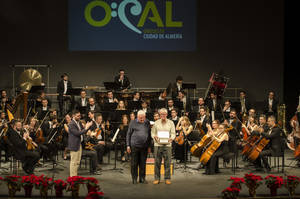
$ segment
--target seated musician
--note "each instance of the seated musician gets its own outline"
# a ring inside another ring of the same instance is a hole
[[[108,91],[107,94],[107,100],[106,98],[104,102],[107,103],[118,103],[118,101],[116,97],[115,99],[112,91]]]
[[[0,110],[3,110],[1,111],[6,112],[8,103],[8,99],[6,97],[2,97],[4,98],[1,98],[0,106]]]
[[[211,120],[215,120],[216,119],[220,120],[222,117],[221,110],[222,112],[221,108],[221,104],[217,97],[217,95],[215,93],[211,92],[210,95],[210,97],[208,98],[206,103],[210,112]]]
[[[9,161],[8,160],[11,155],[7,141],[7,136],[8,124],[6,118],[6,113],[0,110],[0,153],[1,153],[3,149],[5,152],[5,161]]]
[[[102,140],[97,138],[101,138],[101,133],[99,133],[103,130],[97,128],[97,125],[94,117],[94,113],[93,111],[89,111],[88,115],[89,119],[90,122],[91,120],[93,124],[92,125],[89,129],[85,137],[85,155],[91,158],[91,170],[90,168],[91,173],[95,175],[99,175],[101,173],[100,172],[96,170],[101,168],[97,167],[98,163],[99,165],[99,159],[98,161],[99,153],[102,154],[103,154],[101,151],[102,146],[97,146],[101,144],[100,143],[104,145],[104,143]]]
[[[153,120],[156,121],[160,119],[160,116],[158,112],[154,112],[153,116]],[[174,124],[174,126],[175,126],[175,125]]]
[[[11,126],[12,124],[12,128],[9,129],[8,134],[8,139],[11,145],[12,150],[14,155],[16,159],[21,160],[23,169],[26,173],[27,174],[33,174],[34,170],[36,164],[40,158],[40,155],[38,151],[34,150],[28,150],[30,145],[28,144],[32,143],[32,140],[29,135],[29,132],[22,132],[23,129],[22,124],[20,121],[13,120]]]
[[[2,103],[2,99],[6,98],[5,99],[5,102],[9,104],[11,104],[12,99],[10,99],[10,98],[7,94],[6,90],[1,90],[1,95],[0,99]]]
[[[177,109],[176,110],[175,108],[171,110],[171,117],[169,119],[173,121],[175,126],[177,126],[177,125],[179,121],[179,119]]]
[[[205,124],[210,124],[210,119],[208,115],[207,114],[205,107],[201,107],[199,110],[199,118],[197,118],[196,123],[199,130],[204,132],[204,134],[206,134],[208,130],[207,127],[208,126]]]
[[[205,98],[199,97],[198,100],[197,105],[193,107],[193,111],[197,113],[199,113],[201,107],[205,107],[207,109],[204,99]]]
[[[84,90],[83,89],[80,93],[80,100],[79,98],[76,102],[76,109],[79,110],[83,118],[85,118],[87,110],[88,100],[86,96],[86,91]]]
[[[87,112],[92,111],[96,113],[100,113],[101,111],[100,107],[99,105],[95,103],[95,99],[91,97],[91,98],[88,99],[89,103],[88,101],[87,110]]]
[[[300,115],[300,104],[297,108],[296,114],[295,115],[290,121],[290,125],[293,129],[293,136],[294,142],[295,152],[299,152],[300,148],[300,131],[299,127]],[[298,157],[300,156],[296,157],[297,162],[297,166],[300,167],[300,157]]]
[[[275,98],[275,94],[274,91],[270,91],[268,95],[268,97],[265,101],[264,99],[264,113],[267,117],[271,115],[272,115],[276,116],[277,114],[277,110],[278,102]]]
[[[266,115],[262,114],[259,116],[259,127],[263,129],[264,132],[267,132],[269,128],[267,123],[267,119]]]
[[[116,110],[126,110],[125,104],[123,100],[120,100],[118,103]]]
[[[48,100],[46,99],[42,99],[41,104],[41,106],[36,109],[37,115],[38,120],[42,120],[50,110],[50,107],[48,105]]]
[[[253,116],[249,116],[248,118],[248,122],[247,126],[243,124],[241,125],[246,128],[245,129],[247,132],[248,136],[251,136],[253,131],[257,129],[258,129],[258,124],[257,126],[256,121],[254,117]]]
[[[260,131],[262,137],[268,139],[269,141],[268,145],[260,152],[259,156],[255,162],[256,162],[256,166],[257,170],[262,170],[262,168],[261,159],[264,167],[268,173],[272,170],[271,169],[268,162],[268,156],[276,156],[280,155],[284,152],[283,147],[284,147],[283,142],[283,138],[282,136],[283,132],[276,124],[276,120],[275,116],[271,115],[273,116],[269,116],[267,123],[268,123],[269,129],[267,132]]]
[[[183,163],[187,158],[188,143],[187,136],[192,132],[193,128],[187,116],[184,116],[180,118],[176,126],[175,151],[175,159],[180,160],[180,163]],[[182,139],[183,139],[183,143],[180,143],[179,138]]]
[[[129,117],[130,122],[131,121],[135,119],[136,117],[135,113],[134,112],[130,112]]]
[[[119,75],[114,78],[114,81],[117,86],[117,90],[124,91],[128,91],[126,90],[130,89],[131,85],[129,79],[125,74],[125,70],[124,69],[120,69],[119,71]]]
[[[226,101],[225,99],[223,110],[222,109],[225,119],[228,120],[230,116],[229,117],[230,113],[231,109],[232,109],[231,105],[231,101],[227,99]]]
[[[47,96],[46,98],[46,93],[44,91],[40,91],[40,94],[39,95],[36,99],[36,109],[38,107],[42,107],[42,101],[43,99],[47,99],[48,103],[48,106],[50,109],[52,104],[51,101]]]
[[[256,110],[252,108],[250,109],[249,109],[247,117],[245,118],[246,119],[241,122],[246,123],[246,125],[249,125],[250,121],[249,122],[249,117],[254,117],[252,118],[256,119]]]
[[[61,74],[61,81],[59,81],[57,85],[57,89],[58,97],[57,97],[59,104],[60,116],[64,115],[63,109],[64,103],[64,101],[70,101],[71,105],[70,110],[67,110],[67,112],[71,112],[69,111],[73,110],[74,102],[74,97],[71,97],[67,96],[67,94],[72,88],[72,84],[70,80],[69,82],[69,78],[67,74],[65,72],[62,76]]]
[[[213,130],[210,125],[207,125],[208,129],[208,135],[212,137],[213,139],[221,144],[213,154],[205,166],[205,173],[203,174],[212,175],[218,173],[220,173],[219,168],[219,163],[218,159],[228,153],[229,151],[228,145],[229,137],[227,133],[226,131],[225,133],[225,126],[224,124],[220,124],[217,129]],[[213,121],[213,126],[214,124],[214,122],[219,123],[219,121]],[[205,153],[201,154],[204,155],[205,155]]]
[[[134,92],[133,97],[134,98],[130,101],[128,101],[128,109],[134,112],[136,112],[141,109],[141,104],[140,93],[138,92]]]

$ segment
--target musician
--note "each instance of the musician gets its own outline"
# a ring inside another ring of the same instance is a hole
[[[297,108],[297,110],[295,115],[290,121],[290,125],[293,129],[293,131],[291,135],[292,136],[293,136],[294,141],[294,145],[295,151],[299,150],[300,140],[300,131],[299,127],[300,115],[300,104]],[[297,160],[297,164],[300,168],[300,158],[298,155]]]
[[[269,128],[267,124],[267,120],[266,117],[267,119],[266,115],[262,114],[259,116],[259,127],[263,129],[264,132],[267,132]]]
[[[40,91],[40,93],[38,97],[36,99],[36,108],[41,107],[42,107],[42,100],[45,99],[48,101],[48,104],[47,104],[50,109],[52,104],[51,101],[47,96],[46,98],[46,93],[44,91]]]
[[[119,145],[120,143],[121,149],[121,161],[124,162],[128,160],[127,154],[126,151],[126,137],[128,130],[129,120],[127,115],[122,115],[122,122],[119,126],[119,132],[117,136],[117,141]],[[135,121],[134,119],[133,121]]]
[[[146,118],[149,120],[153,120],[153,116],[152,111],[148,106],[148,103],[147,102],[143,100],[142,102],[141,100],[141,109],[139,110],[143,110],[146,114]]]
[[[3,149],[5,152],[5,161],[9,161],[8,160],[11,155],[11,153],[9,149],[8,143],[6,138],[7,138],[8,122],[5,117],[6,117],[5,112],[0,111],[0,153],[1,153]]]
[[[177,130],[175,142],[175,159],[180,160],[180,163],[182,163],[186,161],[187,155],[188,146],[187,137],[192,131],[193,129],[193,127],[190,122],[187,116],[184,116],[180,118],[176,126],[176,132]],[[177,138],[184,139],[184,143],[181,145],[177,142],[179,139]],[[182,137],[178,137],[180,136],[184,136]],[[182,132],[182,135],[181,134]]]
[[[120,69],[119,71],[119,75],[114,78],[114,81],[117,86],[117,90],[123,91],[127,91],[131,87],[129,79],[125,74],[125,70],[124,69]]]
[[[222,109],[225,119],[227,119],[228,120],[230,116],[229,117],[230,113],[231,109],[232,109],[231,105],[231,101],[229,100],[225,100],[223,110]]]
[[[62,131],[63,139],[63,147],[64,151],[63,158],[65,160],[67,160],[67,156],[68,148],[67,149],[68,143],[69,132],[69,128],[68,126],[72,120],[72,118],[68,113],[65,117],[65,122],[62,130],[63,132]]]
[[[130,122],[127,133],[126,137],[127,153],[132,155],[131,156],[131,172],[132,180],[133,184],[136,184],[138,175],[139,175],[139,181],[140,183],[144,183],[146,184],[147,182],[145,178],[146,170],[146,165],[147,153],[152,151],[151,150],[150,146],[151,142],[151,137],[150,124],[149,120],[146,119],[146,114],[144,111],[140,110],[137,114],[137,119]]]
[[[118,103],[118,101],[116,97],[115,99],[112,91],[108,91],[107,94],[107,100],[106,98],[104,102],[107,103]]]
[[[140,108],[141,110],[141,106],[140,93],[138,92],[134,92],[133,94],[133,98],[131,102],[130,100],[128,103],[128,109],[134,111],[132,112],[137,112]]]
[[[206,103],[210,112],[211,120],[220,119],[221,117],[220,103],[218,99],[217,100],[217,95],[215,93],[211,92],[210,94],[210,98],[208,98]]]
[[[174,101],[171,99],[170,98],[167,102],[168,117],[169,119],[171,116],[171,111],[175,108],[174,105]]]
[[[165,179],[165,183],[169,185],[170,184],[171,184],[170,166],[171,162],[171,144],[173,140],[174,140],[176,135],[174,123],[171,120],[167,119],[167,109],[163,108],[159,110],[159,113],[160,119],[156,120],[151,130],[151,135],[154,141],[154,145],[155,165],[155,179],[152,184],[159,184],[160,182],[160,177],[161,163],[163,157],[164,159]],[[158,131],[165,131],[169,132],[169,137],[168,144],[162,144],[159,142]]]
[[[2,97],[4,98],[1,98],[0,109],[2,112],[6,112],[7,111],[8,99],[6,97]]]
[[[217,129],[218,130],[213,131],[209,124],[208,127],[208,135],[221,144],[218,148],[213,154],[210,159],[207,163],[205,167],[205,173],[203,174],[212,175],[218,173],[220,173],[219,168],[218,158],[220,158],[221,157],[230,152],[229,151],[228,144],[229,138],[228,134],[225,131],[225,126],[224,124],[220,124]]]
[[[239,119],[238,121],[236,110],[232,109],[229,116],[230,116],[228,121],[225,121],[225,124],[228,124],[228,126],[232,126],[233,128],[233,129],[229,131],[229,142],[228,140],[229,151],[235,153],[236,157],[238,154],[238,146],[237,141],[240,140],[241,140],[241,135],[240,133],[242,129],[242,124]]]
[[[276,124],[276,119],[274,115],[268,117],[268,121],[267,121],[269,128],[268,132],[261,132],[261,136],[269,140],[270,140],[269,144],[264,148],[262,152],[260,152],[257,163],[257,168],[262,168],[261,161],[259,160],[262,160],[264,168],[265,168],[268,173],[269,171],[270,173],[271,169],[268,162],[268,156],[275,156],[280,155],[284,152],[283,148],[284,146],[283,144],[282,131]]]
[[[196,121],[197,124],[204,132],[206,134],[208,130],[207,128],[207,124],[210,124],[210,119],[208,115],[207,114],[206,109],[205,107],[201,107],[199,111],[199,117]]]
[[[251,107],[250,103],[247,97],[246,96],[246,92],[244,91],[240,91],[240,98],[237,109],[238,109],[239,114],[239,118],[243,118],[241,117],[246,114]]]
[[[0,96],[2,102],[3,97],[4,98],[6,98],[7,103],[10,103],[11,101],[9,97],[8,98],[6,90],[1,90],[1,98]]]
[[[181,76],[177,76],[176,79],[176,83],[174,83],[171,85],[172,99],[176,99],[177,95],[178,97],[178,92],[183,90],[182,83],[183,85],[183,77]]]
[[[26,174],[33,174],[35,166],[38,161],[40,157],[40,155],[38,151],[31,151],[27,150],[27,144],[26,139],[31,139],[28,132],[22,133],[22,123],[19,121],[14,120],[16,121],[12,121],[12,128],[9,129],[8,135],[8,139],[11,144],[12,144],[12,150],[15,157],[22,162],[22,167]]]
[[[120,100],[118,103],[116,110],[126,110],[125,104],[123,100]]]
[[[65,72],[62,76],[61,74],[61,81],[59,81],[57,85],[57,90],[58,96],[57,98],[59,103],[60,115],[62,116],[64,114],[63,111],[64,101],[66,101],[66,100],[71,102],[71,107],[69,111],[66,112],[70,112],[70,110],[73,110],[74,102],[73,104],[74,100],[72,96],[71,98],[66,96],[70,90],[71,88],[72,90],[72,85],[71,80],[70,82],[68,76]]]
[[[247,132],[248,136],[251,136],[253,131],[257,130],[259,126],[256,124],[256,121],[254,117],[253,116],[249,116],[248,119],[247,127],[246,125],[242,124],[243,127],[245,127],[245,129]]]
[[[160,116],[158,112],[154,112],[153,116],[153,120],[156,121],[160,119]]]
[[[204,99],[205,98],[199,97],[198,100],[197,105],[193,107],[193,111],[197,113],[199,113],[201,107],[205,107],[207,109]]]
[[[183,107],[182,106],[183,110],[181,110],[185,112],[183,113],[188,113],[190,110],[191,105],[190,104],[189,100],[186,96],[184,91],[182,90],[183,91],[179,91],[178,94],[177,98],[178,102],[182,103]]]
[[[101,110],[98,104],[95,103],[95,99],[92,97],[88,99],[89,103],[88,101],[87,108],[86,107],[87,111],[87,112],[92,111],[96,113],[100,113],[101,111]]]
[[[79,98],[76,102],[76,109],[80,111],[82,116],[85,117],[87,112],[88,99],[87,99],[86,95],[86,91],[84,90],[83,89],[80,93],[80,100]]]
[[[275,93],[272,91],[270,91],[268,95],[268,97],[265,101],[264,99],[264,113],[265,113],[267,117],[271,115],[272,115],[276,116],[277,114],[277,110],[278,102],[275,98]]]
[[[81,142],[83,141],[83,134],[85,134],[91,126],[93,122],[88,122],[84,128],[80,120],[81,116],[80,112],[77,110],[74,112],[72,120],[69,125],[69,133],[68,144],[68,148],[70,151],[71,160],[70,163],[70,176],[78,176],[77,173],[81,158],[82,150]]]
[[[172,109],[171,112],[171,117],[169,119],[173,121],[175,126],[177,126],[177,125],[179,121],[179,119],[177,109]]]
[[[42,99],[41,102],[41,107],[38,107],[36,110],[36,111],[38,114],[37,116],[38,120],[42,120],[50,110],[50,107],[48,105],[48,100],[46,99]]]
[[[5,112],[0,110],[0,126],[1,128],[3,124],[4,125],[7,121],[6,117],[6,113]]]
[[[106,145],[109,141],[109,139],[107,139],[107,135],[108,136],[105,129],[105,123],[101,114],[97,114],[96,117],[96,122],[95,120],[96,127],[95,125],[96,129],[95,129],[98,133],[100,130],[100,132],[96,138],[98,142],[97,143],[94,147],[94,148],[97,152],[97,156],[98,164],[102,164],[103,160],[103,157],[105,150]]]

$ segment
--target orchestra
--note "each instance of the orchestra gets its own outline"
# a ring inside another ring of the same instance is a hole
[[[151,125],[156,124],[156,128],[163,129],[161,115],[163,115],[163,122],[167,122],[172,137],[166,145],[162,144],[157,137],[157,131],[152,130],[155,134],[150,144],[150,152],[156,152],[165,149],[164,155],[175,159],[178,164],[186,163],[188,152],[200,159],[198,169],[205,168],[205,174],[212,175],[220,172],[218,165],[220,157],[227,161],[223,156],[227,153],[233,153],[236,160],[241,156],[243,161],[252,165],[258,170],[269,172],[271,168],[267,160],[267,156],[277,156],[283,154],[285,143],[293,152],[298,165],[300,168],[300,133],[299,129],[300,107],[298,107],[295,115],[290,121],[291,132],[285,140],[284,130],[277,115],[280,111],[278,107],[279,103],[273,91],[270,91],[261,108],[254,107],[250,102],[245,91],[241,91],[239,97],[236,101],[227,99],[216,89],[210,91],[206,97],[190,97],[187,90],[183,88],[183,76],[177,76],[175,84],[170,84],[168,88],[157,93],[146,94],[141,91],[131,92],[131,83],[122,68],[113,81],[119,86],[114,90],[109,90],[98,96],[96,92],[90,96],[85,89],[81,90],[77,97],[72,94],[72,84],[67,74],[63,74],[57,85],[58,111],[54,108],[56,102],[51,100],[43,90],[36,96],[35,103],[28,103],[28,117],[13,119],[9,118],[8,112],[15,109],[19,102],[18,96],[8,96],[5,90],[1,90],[0,119],[0,149],[4,151],[6,160],[13,156],[22,161],[24,173],[32,174],[35,167],[40,166],[40,158],[51,161],[55,163],[58,150],[63,150],[63,160],[67,161],[71,155],[70,175],[76,175],[78,167],[79,147],[91,160],[91,173],[97,175],[101,174],[100,170],[103,163],[103,156],[110,151],[116,145],[122,156],[118,159],[126,163],[131,157],[126,142],[129,125],[132,121],[136,121],[137,112],[141,110]],[[155,184],[159,183],[160,175],[156,170]],[[166,177],[166,184],[171,184],[169,173]],[[196,134],[198,139],[193,141],[192,134]],[[132,171],[135,180],[137,171]],[[174,124],[175,136],[173,133],[172,124]],[[158,156],[158,162],[162,156]],[[77,144],[82,143],[82,147]]]

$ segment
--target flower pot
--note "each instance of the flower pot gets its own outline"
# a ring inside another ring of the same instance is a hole
[[[249,190],[249,196],[252,197],[256,197],[256,188],[250,187]]]
[[[270,187],[270,195],[273,196],[277,196],[277,191],[278,187],[277,186],[274,186]]]
[[[63,197],[63,188],[61,187],[55,187],[55,191],[56,197]]]
[[[40,196],[43,198],[47,198],[48,196],[48,187],[42,187],[40,190]]]
[[[26,197],[31,198],[32,194],[33,185],[27,185],[22,188],[24,188],[25,196]]]
[[[79,184],[75,184],[72,188],[72,198],[78,198],[79,196],[79,191],[80,185]]]
[[[295,194],[295,187],[294,186],[290,186],[289,185],[288,190],[290,196],[294,196]]]
[[[97,192],[98,191],[98,187],[96,186],[94,186],[87,184],[88,193],[93,192]]]
[[[8,188],[8,194],[10,198],[14,198],[16,193],[18,190],[18,189],[17,185],[16,185],[12,183],[9,183],[7,184]]]

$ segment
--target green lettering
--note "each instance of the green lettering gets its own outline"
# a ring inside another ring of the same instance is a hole
[[[139,27],[143,27],[147,18],[147,16],[152,22],[157,24],[157,27],[164,27],[164,25],[160,16],[157,9],[156,5],[155,5],[154,1],[148,1],[143,12],[141,17],[137,26]],[[153,14],[153,17],[148,17],[150,11],[151,10]]]
[[[88,23],[92,26],[97,27],[102,27],[109,23],[109,20],[110,22],[112,16],[111,15],[111,9],[109,5],[105,2],[96,0],[91,2],[86,6],[84,13],[85,18]],[[93,9],[98,6],[102,7],[105,11],[105,16],[102,20],[98,21],[94,20],[91,15],[92,9]]]
[[[173,6],[172,3],[173,5],[172,1],[167,1],[166,4],[166,27],[182,27],[183,25],[184,24],[180,21],[173,21],[172,16],[172,8]]]

